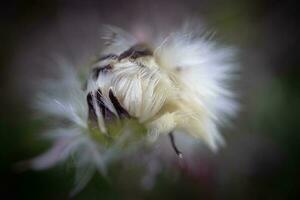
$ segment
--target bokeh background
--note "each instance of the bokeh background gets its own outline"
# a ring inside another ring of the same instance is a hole
[[[86,58],[94,55],[100,49],[99,28],[102,23],[118,25],[133,31],[138,27],[152,27],[157,31],[164,28],[178,25],[186,19],[201,20],[211,29],[216,31],[219,42],[236,47],[239,51],[237,60],[241,67],[241,77],[237,87],[242,108],[238,117],[234,121],[232,128],[224,130],[227,146],[215,154],[205,150],[199,153],[199,159],[195,160],[197,168],[196,172],[180,167],[175,176],[167,171],[160,173],[154,186],[150,188],[141,187],[138,180],[140,170],[132,166],[124,171],[118,163],[112,166],[109,179],[97,174],[82,192],[73,199],[241,199],[300,199],[300,103],[300,81],[299,77],[300,53],[299,14],[296,1],[286,0],[189,0],[181,1],[177,0],[127,1],[123,0],[97,1],[51,1],[19,0],[1,4],[0,49],[0,110],[0,185],[1,199],[68,199],[73,186],[74,168],[64,165],[45,171],[24,171],[19,168],[17,162],[37,156],[49,147],[48,143],[37,138],[43,127],[43,123],[30,108],[35,80],[53,73],[55,64],[51,58],[57,56],[65,57],[75,66],[83,66],[86,62]]]

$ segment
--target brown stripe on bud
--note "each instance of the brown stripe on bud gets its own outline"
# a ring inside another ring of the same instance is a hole
[[[94,80],[97,80],[98,76],[99,76],[100,72],[106,73],[113,69],[113,66],[109,64],[109,65],[104,66],[100,67],[97,67],[92,70],[92,75]]]
[[[96,93],[96,97],[97,103],[100,109],[102,115],[105,121],[111,121],[115,119],[116,119],[116,118],[115,114],[110,111],[105,105],[102,99],[102,93],[100,89],[98,89]]]
[[[90,94],[89,92],[87,96],[88,112],[88,118],[89,122],[92,127],[92,128],[96,128],[98,124],[98,121],[95,108],[93,104],[93,96],[91,91]]]
[[[130,57],[131,58],[135,59],[141,57],[148,56],[152,56],[153,54],[153,52],[146,46],[148,45],[142,44],[138,44],[133,46],[132,47],[125,51],[121,54],[119,55],[118,60],[122,60],[122,59]]]
[[[109,97],[118,114],[120,118],[129,118],[130,116],[128,112],[123,108],[116,97],[113,93],[111,89],[109,91]]]

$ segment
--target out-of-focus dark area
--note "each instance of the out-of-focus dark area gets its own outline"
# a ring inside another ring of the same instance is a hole
[[[179,169],[176,179],[167,172],[160,173],[153,188],[142,188],[138,182],[137,170],[133,167],[119,177],[121,167],[116,164],[111,169],[111,176],[108,180],[97,174],[83,191],[76,195],[74,199],[227,199],[300,199],[300,177],[300,81],[299,77],[300,55],[300,33],[299,22],[300,16],[296,1],[282,0],[275,1],[267,0],[230,0],[140,1],[62,1],[54,0],[50,1],[20,0],[1,5],[0,20],[0,88],[0,104],[1,108],[0,121],[0,183],[1,199],[67,199],[73,186],[73,167],[61,166],[45,171],[20,170],[17,163],[35,156],[44,151],[49,144],[38,139],[38,133],[42,131],[42,125],[38,118],[34,118],[30,105],[31,94],[30,83],[35,76],[44,76],[52,70],[42,68],[44,62],[49,62],[51,55],[66,57],[76,65],[83,65],[82,56],[93,56],[100,44],[99,26],[104,23],[130,27],[147,25],[149,27],[156,23],[167,24],[176,24],[190,17],[203,20],[207,26],[215,30],[220,40],[227,45],[234,46],[239,49],[238,61],[241,66],[241,76],[238,87],[242,109],[232,128],[225,131],[227,146],[216,154],[208,153],[199,155],[199,169],[196,173],[190,173],[188,169]]]

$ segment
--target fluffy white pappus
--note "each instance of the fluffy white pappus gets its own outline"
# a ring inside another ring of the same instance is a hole
[[[193,108],[191,114],[195,115],[197,119],[197,126],[202,133],[196,130],[191,130],[197,138],[201,134],[213,150],[217,149],[218,145],[224,142],[218,130],[218,126],[224,124],[228,123],[229,118],[234,116],[237,113],[238,107],[232,87],[232,83],[237,77],[238,68],[235,62],[235,58],[236,50],[228,47],[223,47],[217,44],[209,33],[207,34],[201,29],[197,32],[193,31],[195,28],[184,27],[182,31],[175,32],[169,35],[155,50],[155,55],[157,62],[171,74],[177,80],[180,91],[180,96],[186,104]]]
[[[92,64],[91,69],[87,68],[82,70],[90,70],[87,80],[81,80],[79,72],[65,63],[58,73],[62,76],[59,80],[50,80],[46,82],[37,103],[39,110],[56,121],[55,127],[45,135],[52,140],[54,145],[49,151],[33,160],[31,165],[35,169],[45,169],[68,159],[73,160],[78,172],[76,177],[77,185],[75,191],[81,190],[91,177],[93,172],[97,170],[104,174],[108,163],[125,155],[136,155],[139,147],[143,146],[145,138],[153,142],[168,135],[172,146],[178,156],[182,153],[177,149],[173,133],[181,134],[177,141],[178,145],[184,150],[183,154],[189,154],[193,149],[196,143],[185,141],[184,137],[197,138],[192,141],[202,141],[215,151],[224,142],[219,131],[219,126],[227,123],[229,119],[235,115],[238,107],[231,84],[236,75],[236,66],[234,62],[234,49],[221,47],[209,37],[187,28],[170,34],[162,40],[152,38],[141,43],[138,39],[119,28],[111,26],[105,26],[103,38],[104,45],[101,57]],[[137,132],[141,132],[145,129],[142,139],[129,144],[127,139]],[[168,153],[150,154],[150,156],[167,162]],[[129,119],[137,122],[142,126],[137,129],[135,124],[121,123]],[[166,151],[166,142],[157,142],[162,151]],[[153,173],[162,168],[163,167],[151,167]],[[158,162],[152,162],[154,166],[158,166]],[[82,88],[85,81],[87,88]],[[120,126],[125,126],[120,129],[115,129]],[[127,151],[124,152],[124,143]]]
[[[107,171],[107,166],[112,160],[117,159],[119,148],[124,140],[130,135],[125,127],[123,130],[124,134],[118,138],[115,143],[108,148],[103,144],[95,139],[91,133],[88,123],[88,106],[86,100],[86,92],[82,89],[85,81],[80,79],[80,73],[66,62],[61,62],[62,65],[58,66],[58,71],[59,78],[42,81],[42,89],[38,93],[35,101],[34,108],[48,120],[52,122],[52,127],[42,135],[42,138],[52,141],[52,147],[44,153],[30,161],[31,168],[37,170],[44,170],[67,161],[68,160],[73,163],[76,171],[75,183],[75,187],[71,194],[71,196],[82,190],[91,178],[93,174],[97,171],[106,176]]]
[[[92,92],[101,89],[105,107],[113,107],[109,99],[109,91],[112,91],[123,108],[128,111],[129,115],[136,118],[147,126],[149,135],[156,136],[180,130],[204,141],[214,150],[224,142],[217,127],[225,122],[236,113],[238,107],[230,85],[235,76],[236,68],[234,61],[234,52],[232,48],[221,47],[205,34],[196,32],[186,27],[181,31],[172,33],[160,42],[150,42],[158,40],[152,40],[140,42],[119,28],[109,27],[110,35],[104,38],[107,45],[104,49],[100,61],[95,63],[93,68],[97,73],[92,74],[88,84],[88,91]]]
[[[137,43],[137,39],[133,36],[120,28],[115,26],[107,25],[103,25],[101,29],[101,38],[104,42],[104,48],[102,52],[102,54],[120,54],[126,50],[130,47]]]

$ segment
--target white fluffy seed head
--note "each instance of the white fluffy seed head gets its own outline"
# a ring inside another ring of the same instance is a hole
[[[159,135],[168,134],[172,132],[178,132],[191,136],[205,143],[215,150],[224,142],[219,132],[219,126],[225,122],[237,112],[237,106],[230,84],[235,74],[236,68],[233,62],[234,51],[229,48],[220,47],[214,42],[206,37],[198,36],[198,32],[186,28],[180,31],[172,33],[161,40],[151,39],[156,42],[141,43],[131,35],[116,27],[106,26],[103,37],[104,41],[104,47],[100,58],[92,65],[86,88],[82,89],[83,82],[73,68],[64,65],[61,71],[61,81],[51,81],[46,84],[42,97],[38,103],[39,108],[46,114],[51,116],[61,123],[48,134],[54,143],[54,147],[44,154],[32,161],[32,167],[36,169],[44,169],[72,157],[78,172],[76,177],[77,187],[74,191],[79,191],[89,180],[95,169],[105,174],[105,167],[110,160],[121,155],[115,153],[119,147],[133,131],[131,126],[125,127],[115,142],[109,148],[91,136],[90,122],[93,121],[95,125],[105,137],[109,134],[107,129],[108,123],[116,125],[121,118],[134,118],[146,128],[150,139],[154,142]],[[192,149],[191,145],[187,145],[183,140],[177,140],[177,143],[186,149]]]
[[[220,47],[209,38],[199,36],[190,29],[185,29],[172,33],[163,40],[155,43],[139,44],[138,40],[121,29],[109,26],[106,30],[105,42],[106,46],[102,52],[103,59],[95,64],[92,68],[101,70],[98,74],[92,74],[89,80],[88,92],[101,89],[106,106],[114,110],[109,97],[109,90],[113,91],[119,102],[130,115],[146,125],[152,135],[158,135],[162,133],[169,133],[180,129],[186,133],[203,140],[214,150],[223,142],[217,126],[227,121],[229,117],[236,113],[237,105],[230,87],[230,82],[235,72],[235,66],[232,62],[234,54],[233,49]],[[104,70],[107,65],[109,69]]]

